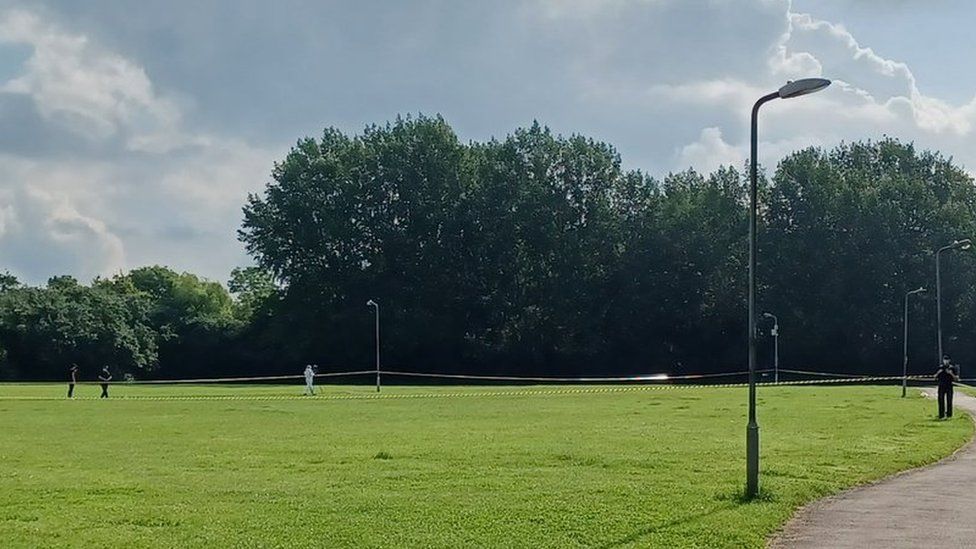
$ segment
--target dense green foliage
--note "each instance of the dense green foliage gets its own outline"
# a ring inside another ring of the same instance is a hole
[[[354,399],[220,400],[0,401],[5,420],[0,445],[0,535],[5,548],[83,546],[168,547],[473,547],[763,547],[764,539],[805,502],[897,471],[936,460],[967,441],[973,425],[965,416],[946,422],[934,421],[934,403],[917,397],[901,399],[895,387],[765,388],[760,392],[763,452],[762,499],[751,503],[741,502],[746,394],[743,389],[681,389],[582,394],[475,396],[484,389],[389,389],[383,394],[393,397],[422,393],[468,393],[467,397]],[[212,394],[235,395],[299,395],[302,387],[121,387],[115,388],[115,396]],[[61,396],[65,386],[0,386],[0,396]],[[328,388],[326,395],[372,397],[368,389]],[[96,397],[97,387],[85,387],[80,396]]]
[[[934,250],[959,238],[976,237],[976,189],[971,178],[947,160],[930,153],[918,153],[910,146],[890,140],[875,143],[843,145],[832,151],[810,149],[793,154],[778,165],[766,215],[763,238],[762,303],[780,314],[791,343],[786,355],[793,364],[805,359],[816,365],[866,365],[897,373],[902,343],[902,315],[905,292],[923,285],[929,290],[912,311],[913,350],[917,360],[931,366],[937,363]],[[945,348],[964,364],[976,361],[976,335],[973,331],[976,300],[976,263],[971,252],[950,252],[942,256]]]
[[[329,129],[320,140],[303,139],[276,168],[264,195],[249,198],[241,238],[258,263],[284,283],[282,309],[292,330],[281,333],[296,354],[352,364],[369,364],[372,318],[362,303],[371,297],[384,305],[386,363],[428,369],[562,373],[574,372],[697,371],[740,369],[745,357],[746,212],[744,175],[730,167],[706,176],[688,170],[658,180],[623,170],[617,153],[608,145],[580,137],[561,138],[536,125],[500,140],[462,145],[443,119],[421,117],[370,128],[354,138]],[[785,158],[763,188],[759,302],[762,309],[775,311],[782,323],[784,365],[895,373],[900,371],[901,305],[905,290],[934,283],[933,250],[958,238],[976,235],[976,189],[971,178],[948,160],[887,138],[879,142],[842,145],[831,151],[807,149]],[[972,255],[952,252],[944,257],[947,348],[963,363],[976,356],[976,340],[969,331],[976,295]],[[926,295],[916,303],[912,350],[919,364],[935,360],[933,300]]]
[[[103,366],[108,365],[115,375],[131,374],[141,378],[155,375],[160,364],[167,364],[167,374],[192,374],[216,357],[226,356],[226,346],[244,326],[236,317],[235,305],[229,293],[218,283],[202,280],[191,274],[181,274],[162,267],[145,267],[107,279],[97,279],[88,287],[69,277],[54,277],[42,288],[24,286],[11,279],[0,289],[0,337],[5,351],[3,377],[34,379],[65,379],[69,364],[78,364],[83,379],[92,379]]]
[[[45,288],[22,287],[13,281],[0,291],[0,339],[6,352],[4,357],[5,373],[14,378],[18,373],[27,378],[64,378],[68,364],[75,363],[89,372],[97,371],[106,365],[129,372],[148,373],[158,365],[158,333],[150,323],[151,302],[144,295],[129,288],[110,288],[101,282],[85,287],[70,277],[51,278]]]
[[[68,361],[95,365],[107,362],[127,372],[165,376],[293,372],[309,361],[330,369],[359,369],[373,362],[372,298],[381,304],[384,365],[428,371],[538,374],[741,371],[745,361],[747,215],[744,173],[729,167],[704,176],[691,170],[656,179],[624,168],[612,146],[579,136],[560,137],[537,125],[485,143],[462,143],[443,119],[420,116],[369,128],[354,137],[329,128],[320,139],[302,139],[274,169],[264,193],[249,196],[239,237],[257,265],[233,271],[228,292],[218,284],[153,266],[89,286],[26,288],[6,279],[0,282],[0,376],[38,379],[62,371]],[[976,237],[976,190],[972,178],[946,158],[891,139],[796,152],[784,159],[762,184],[759,307],[777,314],[781,323],[781,363],[792,367],[900,374],[904,292],[924,284],[931,290],[913,302],[912,353],[916,371],[927,371],[936,354],[933,251],[957,238]],[[955,251],[943,255],[945,348],[964,366],[976,359],[976,265],[972,253]],[[763,321],[760,363],[769,364],[768,322]]]

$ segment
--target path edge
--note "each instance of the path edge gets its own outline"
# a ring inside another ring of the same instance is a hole
[[[893,473],[887,476],[854,486],[809,502],[795,509],[791,516],[767,538],[764,547],[768,549],[773,549],[777,547],[786,547],[780,543],[787,541],[784,536],[789,526],[804,514],[819,506],[828,504],[834,500],[848,495],[903,476],[915,473],[939,466],[957,459],[958,455],[976,446],[976,427],[974,429],[973,434],[967,442],[957,448],[950,454],[931,463]],[[931,388],[926,387],[917,389],[925,399],[932,400]],[[962,410],[972,423],[976,426],[976,416],[968,411]],[[970,395],[965,396],[972,398],[976,398]]]

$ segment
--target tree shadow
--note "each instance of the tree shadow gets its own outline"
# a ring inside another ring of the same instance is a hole
[[[647,536],[673,527],[691,523],[709,516],[721,511],[730,510],[738,505],[734,503],[726,503],[707,510],[677,518],[668,522],[639,530],[624,537],[613,540],[597,546],[600,549],[610,549],[631,544]]]

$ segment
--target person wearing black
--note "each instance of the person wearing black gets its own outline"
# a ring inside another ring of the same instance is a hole
[[[101,386],[102,392],[100,398],[109,398],[108,392],[109,380],[111,382],[112,376],[107,365],[102,370],[98,377],[101,382]]]
[[[949,355],[944,355],[940,366],[935,375],[935,379],[938,385],[938,414],[939,419],[948,418],[952,418],[953,383],[958,380],[956,367],[951,364]]]
[[[69,386],[67,396],[69,398],[73,398],[73,393],[77,379],[78,367],[76,364],[72,364],[69,369]]]

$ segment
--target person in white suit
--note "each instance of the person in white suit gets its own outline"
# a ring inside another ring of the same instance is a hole
[[[308,364],[304,371],[304,375],[306,383],[305,392],[304,394],[314,396],[314,382],[315,370],[312,364]]]

